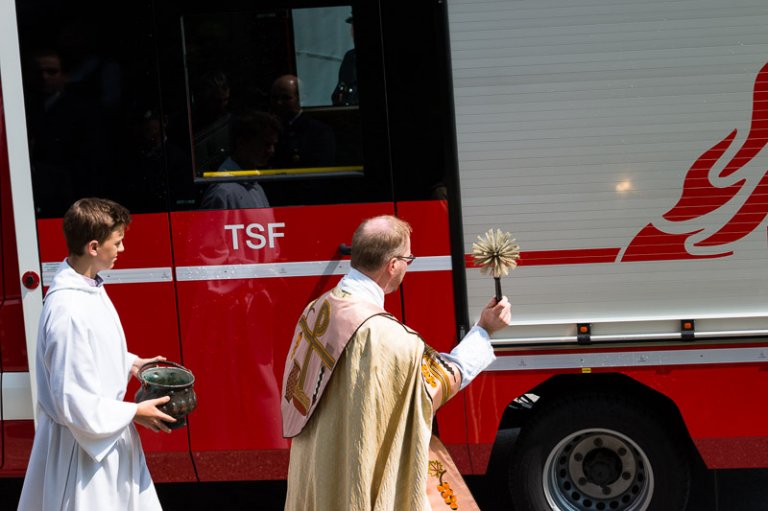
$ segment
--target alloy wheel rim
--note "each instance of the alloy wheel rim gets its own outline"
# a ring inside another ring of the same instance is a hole
[[[547,501],[553,510],[562,511],[642,511],[648,509],[653,493],[654,480],[652,469],[647,455],[634,441],[619,432],[606,429],[586,429],[574,433],[562,439],[551,451],[545,463],[543,474],[544,493]]]

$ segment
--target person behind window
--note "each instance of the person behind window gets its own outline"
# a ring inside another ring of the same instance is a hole
[[[282,127],[280,139],[276,147],[272,165],[277,168],[332,166],[335,162],[335,137],[331,128],[325,124],[313,118],[301,109],[299,95],[299,82],[297,77],[293,75],[285,75],[276,79],[272,84],[270,100],[271,111],[280,119]]]
[[[169,180],[178,193],[193,194],[191,163],[189,154],[168,140],[168,117],[160,113],[160,109],[142,105],[137,107],[127,115],[127,131],[120,149],[119,163],[116,167],[113,180],[109,185],[109,195],[120,199],[121,203],[138,212],[155,212],[164,210],[168,207]]]
[[[69,88],[96,101],[105,115],[111,117],[118,113],[122,99],[122,77],[123,73],[119,63],[114,59],[103,53],[103,48],[109,44],[106,38],[108,32],[96,29],[85,19],[80,19],[63,27],[58,37],[58,46],[64,59],[68,62],[68,68],[67,79]]]
[[[218,171],[256,170],[266,168],[275,150],[280,130],[280,123],[273,115],[263,112],[249,111],[234,117],[232,124],[232,137],[233,153],[219,166]],[[223,209],[264,208],[269,207],[269,202],[263,189],[255,179],[243,182],[216,183],[207,189],[201,201],[201,209]]]
[[[357,73],[356,52],[355,48],[351,48],[344,56],[339,69],[338,78],[338,82],[331,95],[332,104],[335,106],[350,106],[359,104]],[[353,41],[355,40],[353,21],[353,16],[349,16],[345,21],[349,23]]]
[[[93,192],[104,178],[94,171],[105,159],[100,132],[100,119],[98,106],[88,99],[70,89],[67,80],[67,70],[59,52],[53,49],[41,49],[31,55],[29,61],[28,88],[25,97],[33,185],[36,211],[43,216],[61,215],[75,199],[75,185],[79,192]]]
[[[216,169],[230,150],[231,128],[231,116],[229,109],[231,90],[229,77],[223,71],[216,71],[205,74],[200,80],[195,90],[193,117],[195,165],[197,169],[205,171]]]

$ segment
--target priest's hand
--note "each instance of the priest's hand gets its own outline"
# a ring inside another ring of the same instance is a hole
[[[497,302],[495,296],[490,300],[482,310],[480,319],[477,325],[485,329],[489,335],[504,328],[510,324],[511,320],[511,307],[506,295],[501,300]]]
[[[141,367],[146,364],[156,362],[165,361],[167,357],[161,356],[157,356],[150,358],[144,358],[136,357],[130,369],[131,373],[134,377],[138,377],[138,372]]]
[[[176,422],[176,419],[159,410],[157,406],[164,404],[170,401],[170,396],[164,396],[159,398],[146,400],[137,404],[137,410],[133,421],[155,432],[163,431],[169,434],[171,430],[165,422]]]

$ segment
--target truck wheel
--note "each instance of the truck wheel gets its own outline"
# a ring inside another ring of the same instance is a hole
[[[685,510],[690,486],[690,464],[683,445],[668,428],[663,427],[659,413],[652,409],[637,405],[620,396],[589,394],[552,402],[536,413],[525,426],[512,453],[509,486],[515,511],[602,511]]]

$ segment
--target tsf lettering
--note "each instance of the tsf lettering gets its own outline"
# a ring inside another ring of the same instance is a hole
[[[232,224],[224,226],[225,231],[230,231],[233,250],[239,250],[243,239],[247,248],[256,249],[261,249],[268,245],[270,249],[275,247],[275,238],[284,238],[284,231],[285,223],[281,222],[279,223],[268,223],[265,229],[264,225],[258,223],[244,224]]]

